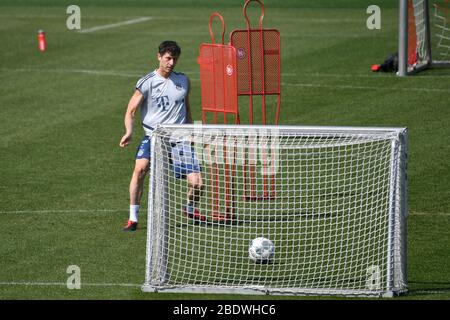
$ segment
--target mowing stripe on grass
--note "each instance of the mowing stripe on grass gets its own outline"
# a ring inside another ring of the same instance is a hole
[[[103,25],[80,30],[79,33],[86,33],[97,32],[95,31],[110,29],[120,27],[125,25],[129,25],[143,22],[148,21],[152,19],[152,17],[140,17],[142,18],[133,19],[120,22],[112,24]]]

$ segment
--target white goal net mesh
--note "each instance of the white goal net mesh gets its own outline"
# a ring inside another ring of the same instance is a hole
[[[440,0],[436,1],[430,0],[408,0],[408,65],[410,69],[420,68],[423,64],[434,64],[438,65],[442,63],[446,64],[450,62],[450,19],[449,15],[450,9],[450,0]]]
[[[446,0],[439,3],[440,2],[433,3],[433,20],[432,33],[434,36],[434,43],[436,44],[436,48],[433,55],[433,60],[440,61],[450,61],[450,1]]]
[[[146,273],[143,291],[219,292],[289,294],[334,294],[377,295],[406,291],[406,173],[406,129],[385,129],[225,126],[180,126],[161,126],[155,130],[152,138]],[[201,167],[202,193],[195,205],[199,215],[188,216],[183,212],[188,202],[189,182],[176,176],[181,170],[197,164]],[[256,263],[249,258],[248,249],[253,238],[264,237],[271,240],[275,247],[274,258],[266,263]]]

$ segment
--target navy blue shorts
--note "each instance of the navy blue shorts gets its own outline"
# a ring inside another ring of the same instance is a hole
[[[179,142],[171,144],[171,152],[170,156],[171,160],[171,167],[174,174],[176,178],[180,179],[184,179],[188,174],[193,173],[201,172],[201,167],[199,163],[193,148],[189,142]],[[150,160],[150,153],[151,141],[149,137],[145,135],[137,149],[136,156],[135,155],[136,160],[141,159],[146,159]]]
[[[142,140],[140,145],[138,146],[135,157],[136,160],[141,159],[146,159],[150,160],[150,148],[151,142],[149,136],[144,136],[144,138]]]

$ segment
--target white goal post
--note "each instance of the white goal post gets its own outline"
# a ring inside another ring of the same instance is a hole
[[[399,31],[398,42],[399,64],[398,76],[404,76],[421,71],[432,66],[439,66],[450,67],[450,0],[399,0]]]
[[[375,128],[341,127],[212,125],[158,125],[151,137],[151,158],[148,209],[145,281],[142,287],[143,292],[180,292],[307,295],[393,296],[407,291],[406,256],[407,184],[406,166],[407,160],[407,128]],[[186,180],[176,178],[174,172],[183,157],[190,160],[193,151],[200,166],[203,185],[201,197],[196,206],[205,220],[191,218],[182,213],[187,201],[188,184]],[[249,258],[249,244],[256,237],[264,237],[271,240],[275,247],[274,258],[267,263],[256,263]]]

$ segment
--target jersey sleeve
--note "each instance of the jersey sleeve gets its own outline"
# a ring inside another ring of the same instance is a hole
[[[146,77],[145,77],[138,80],[135,86],[135,89],[141,92],[145,99],[148,97],[149,93],[150,90],[148,89],[150,88],[149,79]]]

